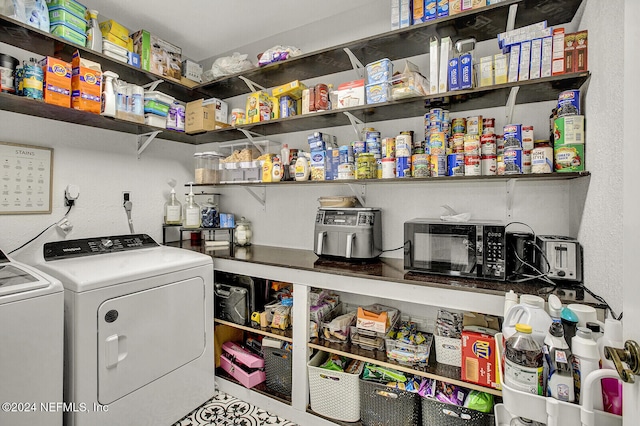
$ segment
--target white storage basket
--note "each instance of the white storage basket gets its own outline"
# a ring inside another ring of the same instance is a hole
[[[357,372],[352,374],[324,369],[319,367],[325,362],[330,354],[320,351],[308,362],[308,369],[311,409],[320,415],[344,422],[355,422],[360,420],[360,397],[359,376],[362,371],[363,363]]]
[[[560,401],[553,398],[535,395],[513,389],[506,385],[503,379],[502,388],[503,407],[514,417],[522,417],[552,426],[622,426],[622,417],[593,409],[593,403],[582,405]],[[591,396],[593,379],[601,375],[614,376],[618,373],[613,370],[596,370],[588,375],[585,380],[584,397]],[[498,359],[502,359],[502,333],[497,333],[495,337]],[[500,367],[500,377],[504,377],[501,362]],[[496,415],[496,424],[498,424],[498,419]]]
[[[455,366],[460,368],[462,364],[461,345],[462,340],[460,339],[451,338],[434,335],[435,345],[436,361],[441,364],[445,364]]]

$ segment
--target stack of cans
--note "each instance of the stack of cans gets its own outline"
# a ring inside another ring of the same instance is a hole
[[[411,158],[413,143],[411,135],[409,132],[400,132],[402,133],[395,138],[396,173],[395,177],[402,178],[411,177]]]
[[[434,177],[447,176],[447,152],[452,132],[452,128],[449,115],[449,111],[438,108],[433,108],[425,116],[425,153],[429,155],[429,163],[430,175]]]
[[[497,175],[497,157],[498,151],[497,136],[495,133],[495,118],[483,118],[482,134],[480,137],[480,154],[481,172],[482,176]]]

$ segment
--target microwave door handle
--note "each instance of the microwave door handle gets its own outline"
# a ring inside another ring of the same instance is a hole
[[[324,238],[326,235],[326,231],[323,231],[318,233],[317,244],[317,248],[316,252],[318,255],[322,255],[323,246],[323,242]]]
[[[346,258],[351,258],[352,253],[352,249],[353,241],[354,240],[356,236],[355,233],[350,233],[348,234],[347,235],[346,254]]]

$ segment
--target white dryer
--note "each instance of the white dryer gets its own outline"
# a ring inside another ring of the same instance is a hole
[[[139,234],[45,243],[43,251],[43,259],[37,266],[60,280],[65,290],[65,372],[64,401],[73,404],[65,408],[65,424],[69,426],[132,425],[170,425],[199,406],[214,395],[213,304],[213,262],[210,256],[182,249],[159,245],[147,235]]]
[[[29,425],[58,426],[62,425],[62,412],[56,404],[62,403],[63,389],[63,287],[59,281],[31,267],[11,260],[0,251],[0,404],[0,425],[25,426]]]

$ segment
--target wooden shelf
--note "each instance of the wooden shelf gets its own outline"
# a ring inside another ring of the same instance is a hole
[[[417,367],[404,365],[388,358],[385,351],[365,350],[356,345],[348,343],[343,344],[330,342],[323,340],[315,339],[307,344],[310,348],[332,353],[350,358],[373,363],[385,367],[420,376],[444,381],[470,389],[477,390],[499,396],[503,395],[500,390],[485,387],[460,380],[461,370],[460,368],[443,364],[439,364],[430,360],[428,365],[424,367]]]
[[[495,38],[498,33],[505,31],[510,6],[516,4],[518,8],[516,16],[515,28],[546,20],[549,26],[570,22],[583,0],[507,0],[496,4],[397,30],[387,32],[298,56],[291,59],[220,78],[196,87],[197,90],[223,98],[235,96],[249,92],[249,88],[240,77],[244,77],[265,87],[271,87],[297,80],[303,80],[353,69],[344,48],[348,48],[364,65],[384,57],[395,60],[427,53],[429,44],[429,38],[433,36],[443,37],[450,36],[455,41],[473,36],[478,42]]]
[[[214,323],[218,324],[225,325],[246,331],[265,336],[285,341],[289,343],[293,343],[292,332],[291,328],[285,330],[281,330],[270,328],[264,328],[249,326],[240,325],[232,322],[215,318]]]
[[[291,397],[288,395],[282,394],[271,389],[266,386],[266,382],[264,382],[249,389],[274,399],[282,403],[286,404],[291,405]],[[223,379],[238,385],[243,386],[241,383],[231,376],[224,370],[221,368],[216,368],[215,374],[217,379]]]

